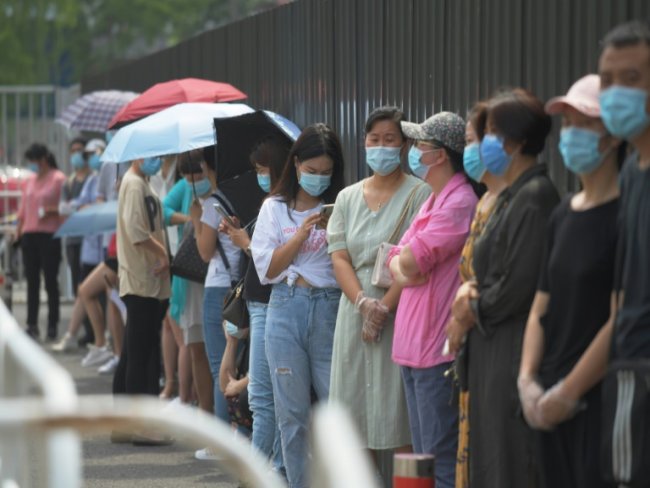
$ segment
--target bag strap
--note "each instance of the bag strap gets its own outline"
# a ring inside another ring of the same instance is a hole
[[[398,239],[400,231],[404,224],[406,220],[407,216],[411,209],[414,198],[419,185],[416,185],[410,192],[405,205],[399,217],[398,221],[394,230],[387,241],[392,244],[397,244],[396,240]]]

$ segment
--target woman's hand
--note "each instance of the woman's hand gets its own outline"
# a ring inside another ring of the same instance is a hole
[[[449,348],[450,353],[457,353],[460,349],[465,340],[467,332],[471,329],[471,327],[467,327],[458,321],[452,316],[447,324],[445,328],[446,334],[448,338]]]
[[[224,218],[220,223],[218,231],[224,233],[228,235],[234,245],[245,251],[248,249],[251,243],[251,240],[246,230],[240,227],[238,219],[237,220],[235,216],[233,219],[237,225],[237,227],[230,225]]]
[[[295,235],[296,237],[304,242],[308,239],[315,225],[319,223],[322,217],[320,213],[316,213],[307,217],[302,223]]]
[[[192,204],[190,208],[190,216],[192,221],[195,222],[199,222],[202,214],[202,207],[199,201],[195,199]]]
[[[542,425],[542,421],[538,405],[540,399],[543,395],[544,391],[542,387],[535,379],[530,376],[519,376],[517,383],[519,397],[524,417],[530,427],[537,429]]]
[[[463,326],[469,330],[477,320],[471,307],[471,300],[479,298],[479,294],[476,285],[475,281],[469,281],[462,284],[456,295],[456,297],[452,305],[452,317]]]
[[[540,420],[540,428],[544,430],[549,430],[561,423],[573,417],[579,409],[579,399],[572,395],[565,386],[563,381],[559,381],[542,395],[538,402],[537,407]]]
[[[229,379],[224,391],[224,397],[236,397],[240,395],[241,391],[243,391],[243,384],[241,380],[235,379],[229,372],[228,375]]]

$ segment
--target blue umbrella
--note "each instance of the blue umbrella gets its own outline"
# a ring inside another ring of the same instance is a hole
[[[117,200],[108,202],[90,205],[72,214],[61,226],[54,236],[58,238],[66,236],[85,236],[114,231],[116,227],[118,204]]]
[[[213,121],[216,118],[227,118],[253,112],[252,108],[245,104],[221,103],[181,103],[151,115],[118,130],[102,155],[102,161],[116,163],[151,157],[180,153],[213,145],[216,143]]]

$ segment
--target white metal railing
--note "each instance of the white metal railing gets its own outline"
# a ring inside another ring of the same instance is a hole
[[[0,487],[56,487],[77,488],[82,485],[82,457],[79,433],[100,432],[107,433],[113,430],[151,429],[197,447],[209,446],[224,460],[219,463],[220,468],[252,487],[269,488],[286,488],[285,482],[269,470],[268,462],[252,450],[249,442],[241,436],[233,438],[230,426],[213,416],[186,406],[176,407],[173,416],[163,410],[167,403],[151,397],[115,397],[111,395],[77,396],[73,380],[63,368],[23,332],[0,300]],[[314,420],[312,488],[377,488],[373,468],[349,418],[342,408],[335,405],[327,405],[317,409]]]
[[[73,380],[67,372],[22,331],[1,300],[0,303],[0,415],[18,415],[22,413],[21,404],[29,401],[38,403],[49,415],[69,415],[77,410],[78,400]],[[77,434],[69,428],[54,428],[31,434],[15,430],[0,432],[0,482],[14,481],[20,486],[66,487],[75,488],[80,487],[81,471],[81,446]]]

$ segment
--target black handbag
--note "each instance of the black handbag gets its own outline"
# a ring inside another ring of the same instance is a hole
[[[239,328],[244,329],[250,327],[250,319],[246,301],[243,296],[245,276],[229,291],[225,298],[222,313],[223,319],[233,324]]]
[[[208,269],[208,265],[200,256],[193,230],[193,225],[189,222],[185,224],[183,238],[172,261],[170,271],[172,275],[195,282],[204,283]]]

